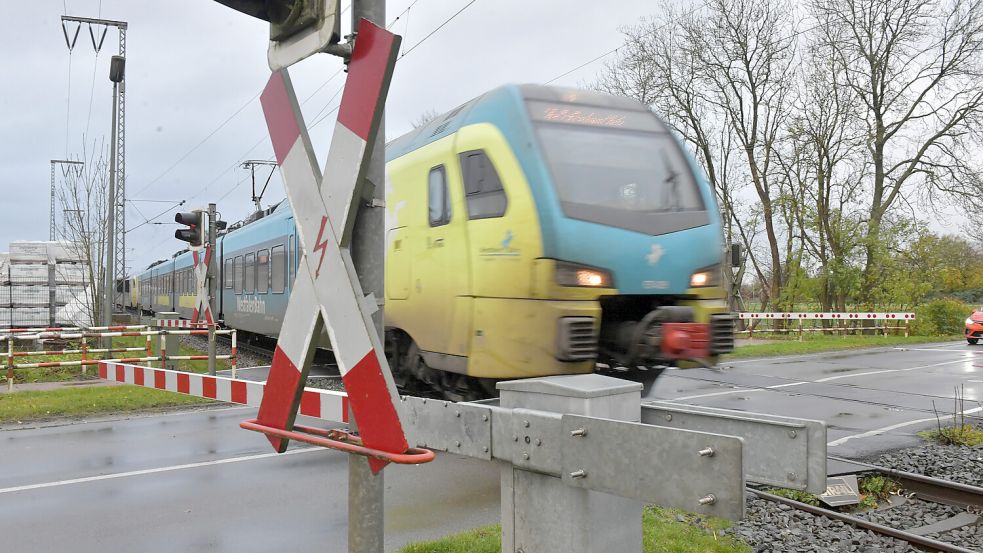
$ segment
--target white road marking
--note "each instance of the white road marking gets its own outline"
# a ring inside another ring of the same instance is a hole
[[[857,434],[844,437],[827,443],[827,447],[835,447],[853,439],[870,437],[878,435],[908,426],[926,423],[938,420],[946,420],[954,418],[955,415],[945,415],[937,418],[933,417],[913,420]],[[960,412],[964,415],[973,413],[983,411],[983,407],[972,408]]]
[[[98,481],[122,478],[211,466],[249,461],[294,454],[307,453],[315,451],[324,451],[324,448],[310,447],[309,448],[293,449],[281,454],[273,452],[194,463],[108,474],[49,482],[4,488],[0,488],[0,494],[63,486]]]
[[[850,350],[839,350],[774,357],[768,357],[745,359],[741,360],[727,361],[725,365],[731,365],[751,363],[768,363],[773,361],[777,361],[793,359],[806,359],[840,354],[861,353],[871,353],[886,352],[894,350],[899,350],[903,351],[909,349],[902,346],[880,346],[871,348],[861,348]],[[949,346],[940,346],[943,347],[955,347],[963,344],[957,342]],[[944,350],[928,350],[931,351],[946,351]],[[963,351],[961,350],[948,350],[951,351]]]
[[[837,375],[826,377],[812,381],[798,381],[759,388],[743,388],[739,387],[735,389],[725,391],[670,398],[672,401],[676,401],[743,393],[759,392],[814,383],[821,383],[840,379],[866,376],[876,374],[906,372],[936,367],[944,365],[966,362],[965,358],[956,360],[901,369],[887,369]]]
[[[899,347],[895,347],[894,350],[901,351],[935,352],[948,353],[971,354],[983,354],[983,351],[977,351],[965,349],[951,349],[929,348],[917,348]]]

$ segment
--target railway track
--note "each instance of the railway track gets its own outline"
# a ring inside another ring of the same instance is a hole
[[[867,475],[876,474],[888,477],[899,483],[909,500],[921,501],[947,505],[971,513],[983,513],[983,488],[934,478],[855,461],[830,457],[836,460],[845,461],[863,468]],[[900,540],[920,549],[948,553],[981,553],[976,549],[971,549],[910,531],[918,528],[898,528],[869,520],[860,516],[811,505],[752,488],[748,488],[748,492],[764,500],[785,505],[801,511],[839,521],[884,536]]]

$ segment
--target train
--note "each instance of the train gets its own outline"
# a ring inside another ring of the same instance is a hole
[[[410,391],[430,390],[456,401],[490,396],[499,380],[551,375],[609,373],[650,384],[664,367],[714,364],[719,355],[732,351],[734,322],[728,307],[724,275],[726,255],[716,198],[700,168],[663,121],[649,107],[632,100],[598,92],[528,84],[499,86],[386,144],[385,350],[398,385]],[[217,241],[219,283],[216,304],[221,324],[263,336],[277,338],[301,252],[290,206],[285,201],[229,228]],[[173,311],[190,318],[196,295],[190,252],[182,252],[126,280],[129,306],[146,312]]]

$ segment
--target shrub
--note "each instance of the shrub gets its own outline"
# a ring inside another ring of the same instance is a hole
[[[953,298],[944,298],[931,301],[915,308],[916,318],[912,325],[912,331],[913,335],[930,336],[940,336],[958,334],[963,331],[965,318],[973,312],[973,308]]]

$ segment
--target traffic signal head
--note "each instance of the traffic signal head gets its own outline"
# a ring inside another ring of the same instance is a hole
[[[317,52],[324,51],[329,45],[338,43],[340,39],[339,15],[339,0],[216,0],[217,2],[246,14],[270,22],[270,45],[268,53],[268,59],[271,69],[276,70],[290,65]]]
[[[191,212],[180,212],[175,214],[175,221],[180,224],[189,227],[184,229],[179,229],[175,231],[175,238],[187,242],[192,246],[201,246],[203,241],[203,215],[201,211],[195,211]]]

